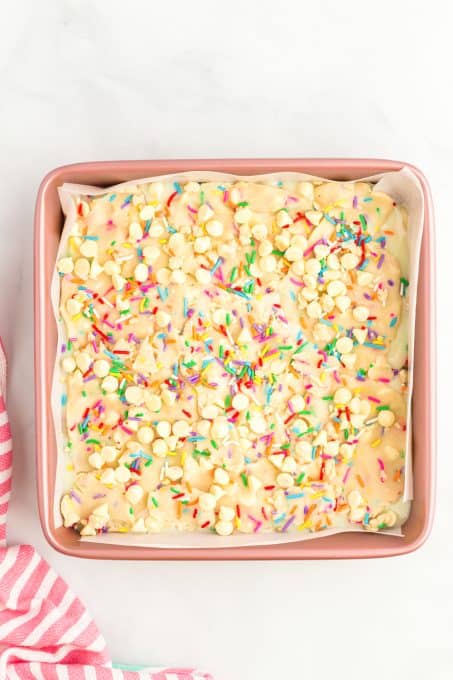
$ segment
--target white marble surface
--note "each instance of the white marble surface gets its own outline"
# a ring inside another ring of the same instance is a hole
[[[4,3],[0,44],[0,328],[9,356],[9,408],[15,443],[15,484],[10,516],[10,542],[32,542],[82,597],[101,626],[116,661],[194,664],[212,672],[218,680],[264,680],[333,677],[339,680],[379,680],[383,677],[445,680],[453,675],[453,556],[451,494],[453,479],[452,439],[447,430],[451,398],[448,384],[453,378],[453,365],[447,354],[453,340],[451,305],[452,159],[453,143],[451,79],[453,15],[450,3],[334,1],[271,3],[266,1],[188,2],[49,0],[26,2]],[[438,506],[433,536],[422,550],[406,557],[382,561],[327,563],[107,563],[79,561],[58,555],[44,541],[37,516],[34,462],[32,272],[32,218],[37,185],[46,171],[65,162],[101,159],[181,157],[201,156],[370,156],[406,159],[422,167],[432,184],[437,216],[439,299],[440,420]]]

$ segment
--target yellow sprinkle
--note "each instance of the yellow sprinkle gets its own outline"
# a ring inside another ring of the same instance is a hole
[[[239,529],[240,529],[241,525],[241,519],[238,517],[236,517],[235,520],[236,528]]]
[[[181,456],[180,462],[181,466],[184,466],[186,460],[187,454],[187,453],[188,452],[184,451]]]
[[[375,441],[371,443],[371,447],[375,448],[376,447],[381,443],[381,439],[379,439],[375,440]]]
[[[324,372],[323,371],[320,375],[320,380],[323,384],[325,382],[326,378],[326,373]]]
[[[174,451],[169,452],[171,451],[167,452],[167,455],[170,456],[175,456],[178,454],[176,453],[178,452]]]
[[[133,247],[131,243],[125,242],[122,245],[122,247],[127,248],[131,248]]]
[[[72,317],[72,321],[75,321],[82,317],[82,315],[83,314],[79,313],[78,314]]]
[[[121,527],[116,530],[120,533],[128,533],[129,531],[129,529],[125,527]]]
[[[73,465],[72,464],[68,464],[66,467],[67,471],[73,471],[74,469]]]

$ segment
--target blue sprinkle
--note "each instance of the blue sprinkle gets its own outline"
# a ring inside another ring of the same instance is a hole
[[[336,225],[336,221],[329,215],[326,213],[324,213],[324,218],[329,222],[334,225]]]
[[[61,399],[61,405],[64,406],[67,404],[68,399],[67,394],[62,394]]]
[[[181,194],[183,190],[182,189],[181,185],[177,182],[174,182],[174,187],[178,194]]]
[[[396,324],[398,320],[398,316],[397,318],[396,316],[392,318],[389,325],[391,326],[389,327],[394,327]]]
[[[304,497],[305,494],[303,493],[298,493],[294,494],[290,494],[286,496],[286,499],[289,500],[297,499],[303,497]]]
[[[108,197],[108,201],[111,202],[113,202],[115,200],[116,196],[116,194],[112,194]]]

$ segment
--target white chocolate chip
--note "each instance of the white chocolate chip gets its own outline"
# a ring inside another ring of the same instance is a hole
[[[138,484],[132,484],[127,490],[125,495],[128,501],[133,505],[137,504],[143,498],[144,492],[143,488]]]
[[[355,328],[352,332],[359,344],[363,344],[366,340],[368,332],[368,330],[367,329]]]
[[[194,244],[194,251],[197,253],[204,253],[208,251],[210,249],[211,245],[211,239],[207,236],[205,237],[199,237],[195,239]]]
[[[174,465],[176,466],[172,466],[168,467],[167,472],[167,476],[170,480],[175,482],[176,481],[180,480],[183,476],[184,472],[182,468],[179,466]]]
[[[294,412],[298,412],[303,410],[305,406],[305,399],[300,395],[296,394],[291,397],[290,402],[291,405]]]
[[[214,495],[210,493],[201,493],[198,502],[201,510],[206,511],[210,511],[214,509],[216,505],[216,499]]]
[[[77,300],[73,298],[69,298],[66,304],[66,308],[68,312],[71,316],[75,316],[76,315],[80,312],[82,308],[82,304]]]
[[[278,485],[279,486],[284,489],[288,489],[294,485],[294,481],[292,476],[289,473],[283,472],[278,475],[277,476],[276,481]]]
[[[174,435],[178,438],[182,438],[187,437],[191,429],[189,423],[185,420],[178,420],[173,423],[172,427],[172,431]]]
[[[238,411],[243,411],[247,409],[249,404],[249,400],[247,396],[243,393],[239,393],[234,396],[232,400],[232,407]]]
[[[158,395],[151,393],[147,391],[145,394],[145,402],[146,406],[150,411],[155,412],[159,411],[162,407],[162,400]]]
[[[395,421],[395,417],[394,413],[390,410],[380,410],[377,417],[379,425],[386,428],[391,427]]]
[[[277,263],[275,257],[272,255],[269,255],[262,257],[259,262],[259,266],[262,271],[266,273],[270,273],[274,271],[275,271]]]
[[[334,396],[334,400],[335,404],[338,404],[343,405],[347,404],[351,401],[352,397],[352,394],[349,389],[345,388],[346,387],[341,387],[335,392]]]
[[[88,260],[84,258],[78,258],[75,263],[74,268],[75,273],[80,279],[85,280],[88,278],[90,270],[90,264]]]
[[[67,274],[71,273],[74,269],[74,265],[73,261],[71,257],[66,257],[59,260],[57,267],[58,272],[63,274]]]
[[[96,257],[98,251],[98,247],[96,241],[89,239],[91,240],[84,240],[80,247],[80,251],[83,256],[89,258]]]
[[[199,207],[198,214],[198,220],[203,223],[207,222],[214,214],[213,210],[206,204],[204,204]]]
[[[145,205],[140,212],[140,219],[144,221],[146,221],[151,220],[154,216],[155,212],[155,208],[154,207],[150,205]]]
[[[102,468],[104,462],[101,454],[97,452],[95,452],[88,456],[88,461],[92,468],[98,469]]]
[[[277,248],[284,251],[285,250],[289,247],[290,243],[290,235],[288,232],[284,232],[277,235],[275,239],[275,244]]]
[[[282,209],[277,213],[276,218],[276,223],[279,228],[285,227],[290,225],[294,222],[290,216],[286,210]]]
[[[295,246],[291,246],[286,250],[285,255],[286,259],[291,262],[300,261],[303,256],[303,250]]]
[[[314,197],[314,187],[312,183],[304,181],[305,182],[300,182],[297,187],[297,190],[300,195],[312,201]]]
[[[125,397],[128,403],[135,405],[139,405],[143,404],[144,400],[144,394],[143,389],[137,386],[128,386],[125,391]]]
[[[232,522],[220,520],[221,521],[217,521],[215,525],[215,529],[217,533],[218,534],[222,536],[227,536],[233,533],[233,526]]]
[[[342,281],[336,280],[332,280],[327,286],[327,291],[330,296],[334,298],[336,297],[345,295],[346,291],[346,286]]]
[[[313,276],[317,276],[320,271],[321,267],[321,265],[319,261],[315,258],[311,258],[306,261],[305,266],[305,270],[308,274]]]
[[[141,262],[141,263],[137,264],[134,271],[134,276],[137,282],[143,282],[147,280],[148,276],[148,267],[145,263]]]
[[[120,483],[126,483],[130,480],[131,476],[130,470],[126,467],[122,465],[115,469],[115,476],[116,480]]]
[[[223,223],[218,220],[210,220],[206,225],[206,231],[210,236],[215,237],[220,237],[223,232]]]
[[[103,359],[99,359],[94,362],[93,368],[93,372],[97,377],[102,378],[106,377],[108,374],[110,369],[110,365],[108,361]]]
[[[335,303],[340,312],[344,313],[350,306],[351,304],[351,300],[349,296],[345,295],[340,295],[335,298]]]
[[[186,276],[184,272],[180,269],[175,269],[172,273],[170,279],[170,281],[177,284],[181,284],[185,283],[186,279]]]
[[[236,210],[234,217],[236,224],[244,224],[249,222],[252,216],[252,212],[249,208],[245,206],[246,207],[241,207]]]
[[[104,270],[107,275],[111,276],[114,274],[119,274],[121,270],[119,265],[114,261],[113,260],[109,260],[105,262],[104,266]]]
[[[170,269],[166,267],[161,267],[156,273],[156,279],[159,284],[166,285],[170,282],[171,273]]]
[[[323,216],[323,213],[318,211],[310,210],[305,212],[305,216],[309,221],[312,224],[318,226]]]
[[[310,318],[316,319],[321,317],[323,313],[323,311],[321,305],[315,300],[311,302],[310,302],[308,306],[307,307],[307,313]]]
[[[198,282],[204,285],[208,284],[211,280],[211,275],[210,271],[206,269],[200,268],[195,272],[195,276]]]
[[[143,426],[138,429],[137,434],[137,438],[139,442],[143,444],[147,444],[151,443],[154,437],[154,434],[152,428],[148,426]]]
[[[353,341],[348,337],[342,337],[338,339],[336,343],[336,347],[337,351],[341,354],[350,353],[353,348]]]
[[[272,243],[267,240],[265,240],[259,245],[258,250],[258,254],[263,258],[271,254],[273,249]]]
[[[340,264],[338,258],[336,254],[333,253],[328,255],[327,260],[327,264],[330,269],[334,270],[338,270],[340,266]]]
[[[358,306],[353,309],[352,313],[353,317],[356,321],[362,322],[366,321],[369,315],[369,310],[367,307],[363,306]]]
[[[359,258],[353,253],[349,253],[349,252],[344,254],[341,258],[341,263],[343,267],[347,270],[349,270],[354,269],[357,265],[359,261]]]
[[[229,473],[224,469],[219,467],[214,472],[214,478],[215,482],[221,486],[225,486],[229,483],[230,479]]]
[[[143,254],[145,261],[147,264],[151,264],[156,260],[157,260],[161,253],[161,251],[155,246],[146,246],[143,250]]]
[[[107,486],[112,486],[117,480],[115,474],[115,470],[112,470],[112,468],[106,468],[108,469],[104,470],[101,476],[100,480],[101,484],[105,484]]]
[[[167,327],[171,320],[171,316],[167,313],[162,310],[160,310],[156,313],[155,317],[156,323],[159,327],[164,328],[162,327]]]
[[[221,505],[219,511],[219,516],[220,520],[224,521],[228,521],[228,522],[233,520],[236,514],[234,509],[226,505]]]
[[[252,227],[252,234],[254,238],[260,241],[262,241],[266,238],[268,231],[266,224],[258,223]]]
[[[264,418],[258,414],[251,415],[249,422],[249,426],[252,431],[256,434],[262,434],[266,429],[266,422]]]
[[[121,276],[121,275],[113,273],[112,278],[112,283],[115,289],[115,290],[120,291],[122,290],[126,283],[126,279]]]
[[[118,454],[118,450],[115,447],[111,446],[104,446],[101,450],[101,454],[105,462],[110,463],[117,459]]]
[[[159,422],[156,426],[156,430],[159,436],[163,438],[169,437],[171,433],[171,426],[169,422],[164,420]]]
[[[154,454],[158,456],[159,457],[163,457],[167,454],[168,450],[168,448],[167,444],[164,439],[156,439],[153,443],[152,447],[153,449]]]
[[[142,239],[143,235],[143,231],[139,223],[137,222],[132,222],[129,227],[129,238],[133,241],[139,241]]]
[[[137,520],[133,525],[131,531],[136,534],[143,534],[147,533],[147,530],[143,516],[137,519]]]
[[[107,375],[109,376],[105,377],[102,383],[102,388],[105,392],[110,393],[116,392],[118,388],[118,380],[115,376],[111,375]]]
[[[356,354],[352,352],[352,353],[343,354],[341,357],[341,360],[347,368],[351,368],[355,365],[357,358]]]
[[[281,468],[283,472],[290,473],[294,473],[296,470],[296,466],[297,466],[295,458],[291,456],[285,456],[287,457],[283,457],[283,460]]]
[[[72,356],[69,356],[62,359],[62,366],[63,370],[67,373],[71,373],[75,370],[76,366],[76,362]]]
[[[91,365],[92,361],[89,353],[81,351],[75,356],[77,366],[83,374],[87,371]]]

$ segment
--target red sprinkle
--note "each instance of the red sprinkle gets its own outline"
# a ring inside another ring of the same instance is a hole
[[[175,197],[178,193],[176,190],[175,192],[170,195],[166,204],[168,208]]]

